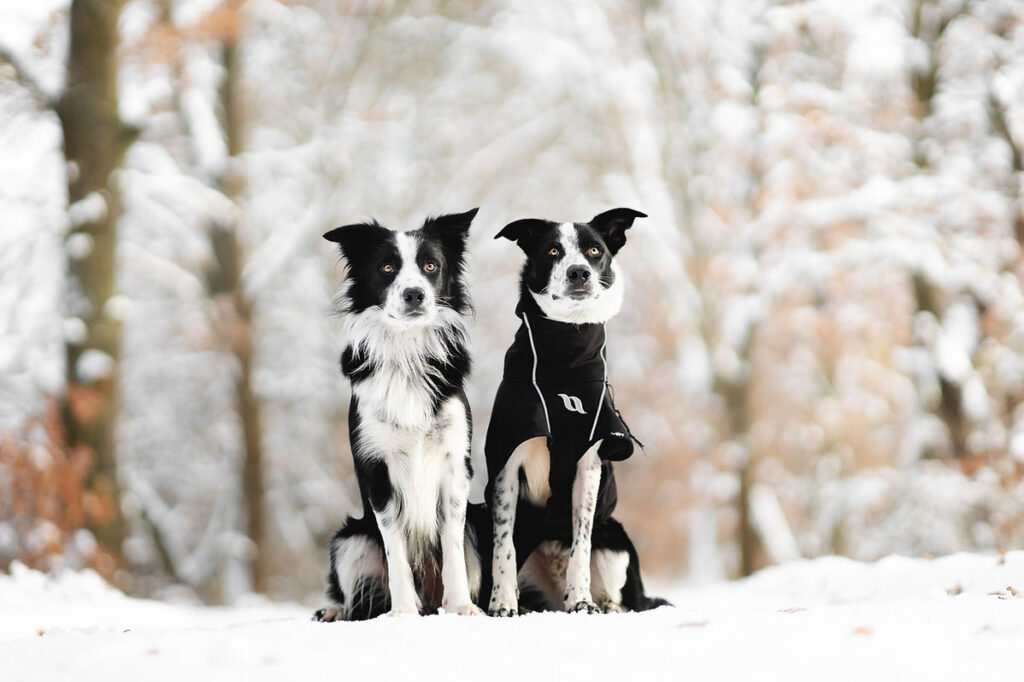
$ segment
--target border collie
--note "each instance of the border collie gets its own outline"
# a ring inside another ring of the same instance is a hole
[[[350,442],[364,511],[362,519],[349,518],[330,543],[329,604],[313,616],[320,621],[368,619],[384,613],[417,614],[443,608],[447,613],[481,614],[475,602],[481,591],[482,569],[473,522],[466,523],[471,474],[470,453],[471,417],[463,386],[470,369],[466,323],[472,309],[464,281],[464,250],[469,227],[478,210],[428,219],[420,229],[398,233],[374,222],[338,227],[323,236],[338,244],[349,268],[340,294],[344,347],[340,361],[342,373],[353,386],[349,415]],[[474,508],[472,518],[487,524],[486,511]]]
[[[612,462],[632,455],[634,439],[613,402],[607,378],[605,322],[618,312],[623,302],[623,279],[614,258],[626,241],[626,230],[646,214],[623,207],[602,213],[587,223],[559,223],[534,219],[518,220],[504,227],[497,236],[514,240],[526,255],[516,313],[522,323],[505,358],[503,379],[497,393],[484,447],[490,476],[486,497],[493,514],[492,590],[488,610],[492,616],[516,616],[524,600],[545,602],[546,608],[580,612],[645,610],[668,602],[645,596],[635,549],[620,523],[611,517],[617,498]]]

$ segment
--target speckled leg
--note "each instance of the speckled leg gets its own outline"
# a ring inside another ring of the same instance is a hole
[[[494,524],[494,535],[492,571],[493,585],[488,608],[489,615],[503,617],[513,616],[518,614],[517,558],[513,541],[513,534],[519,490],[519,458],[513,455],[495,478],[492,512]]]
[[[600,444],[600,440],[586,452],[577,464],[572,494],[573,513],[572,526],[572,541],[569,559],[566,569],[566,592],[564,598],[566,611],[596,613],[601,611],[594,602],[591,592],[591,539],[601,475],[601,461],[597,454]]]

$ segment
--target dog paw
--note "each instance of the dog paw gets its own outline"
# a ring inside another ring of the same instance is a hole
[[[484,615],[484,611],[471,602],[462,605],[452,606],[443,605],[442,607],[445,613],[467,616],[473,616]]]
[[[419,609],[414,605],[406,605],[408,606],[394,607],[389,611],[387,615],[392,617],[407,616],[418,616],[420,613]]]
[[[601,609],[595,604],[589,601],[581,600],[567,606],[566,611],[570,613],[579,613],[594,614],[601,613]]]
[[[344,612],[341,607],[331,606],[325,606],[314,613],[312,617],[312,621],[323,622],[334,622],[344,619]]]
[[[488,615],[492,617],[503,617],[501,618],[513,617],[519,615],[516,605],[505,603],[497,604],[492,602],[489,606],[488,611]]]
[[[628,610],[621,605],[611,602],[606,602],[601,605],[601,609],[603,613],[624,613]]]

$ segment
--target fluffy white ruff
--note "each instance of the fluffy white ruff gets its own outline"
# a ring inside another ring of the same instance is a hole
[[[344,341],[361,351],[364,362],[374,370],[367,379],[354,385],[353,391],[359,400],[361,408],[383,422],[406,428],[424,428],[431,420],[435,396],[434,382],[426,380],[438,378],[439,371],[428,360],[435,359],[448,363],[450,350],[454,346],[466,344],[467,331],[464,317],[450,308],[437,308],[435,325],[397,324],[379,308],[371,308],[360,313],[346,315],[343,325]]]

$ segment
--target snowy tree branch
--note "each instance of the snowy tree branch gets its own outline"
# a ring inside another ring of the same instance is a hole
[[[15,79],[25,87],[42,107],[48,109],[55,109],[56,101],[49,95],[45,91],[31,74],[24,64],[11,50],[4,46],[0,46],[0,63],[5,62],[13,69]]]

